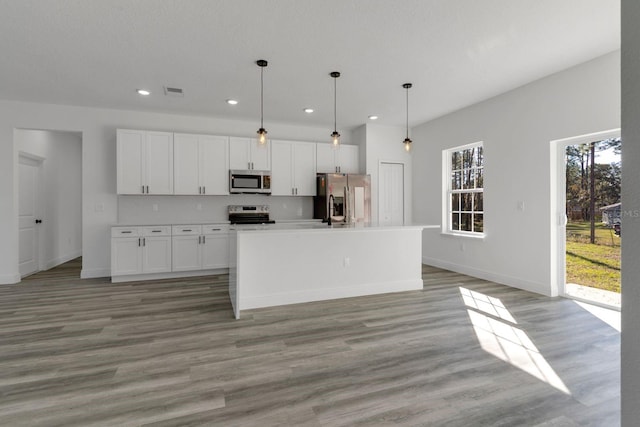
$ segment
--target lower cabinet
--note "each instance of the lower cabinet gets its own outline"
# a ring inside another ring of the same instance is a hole
[[[112,227],[111,264],[111,276],[139,274],[162,273],[171,271],[171,231],[169,226],[150,227]]]
[[[111,233],[111,271],[112,281],[141,280],[148,278],[159,278],[157,274],[168,273],[195,272],[203,270],[208,270],[228,268],[229,264],[228,243],[228,225],[169,225],[163,226],[113,227]],[[178,277],[181,274],[166,276],[168,277]],[[141,275],[140,279],[136,279],[135,275]],[[148,277],[142,275],[155,275]],[[125,276],[135,276],[130,278]]]

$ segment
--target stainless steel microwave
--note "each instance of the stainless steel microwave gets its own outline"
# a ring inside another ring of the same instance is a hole
[[[229,183],[229,192],[232,194],[271,194],[271,172],[262,170],[230,170]]]

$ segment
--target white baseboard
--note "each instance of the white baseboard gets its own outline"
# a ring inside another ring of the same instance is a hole
[[[202,270],[187,271],[144,274],[140,274],[116,276],[112,276],[111,283],[118,283],[134,281],[152,280],[169,279],[173,278],[192,277],[220,274],[227,274],[229,270],[225,268],[220,269]],[[110,272],[106,275],[109,276]]]
[[[394,281],[387,282],[360,284],[353,286],[320,289],[302,290],[295,292],[291,292],[240,298],[239,309],[242,310],[310,302],[361,296],[423,289],[423,283],[421,279],[414,280]]]
[[[91,269],[87,269],[83,268],[80,275],[81,279],[97,278],[108,277],[112,274],[110,268]]]
[[[43,270],[48,270],[62,264],[72,260],[81,256],[82,256],[82,252],[80,250],[79,252],[65,255],[60,257],[55,258],[46,262],[44,266],[43,265]]]
[[[9,284],[14,284],[18,283],[22,280],[21,279],[19,274],[15,274],[11,275],[12,274],[7,274],[5,275],[0,275],[0,285]]]
[[[503,275],[475,268],[423,256],[422,260],[424,264],[452,271],[474,277],[490,281],[531,292],[547,296],[551,296],[551,290],[549,285],[523,280],[522,279]]]

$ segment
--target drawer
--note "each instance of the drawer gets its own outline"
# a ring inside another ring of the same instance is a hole
[[[226,225],[203,225],[202,228],[202,233],[206,235],[219,234],[227,234],[229,231],[229,226],[225,224]]]
[[[172,233],[175,237],[175,235],[200,235],[202,230],[201,225],[172,225]]]
[[[112,227],[111,230],[111,236],[114,237],[136,237],[140,236],[140,231],[138,227]]]
[[[142,236],[148,237],[155,236],[171,236],[171,226],[146,226],[142,228]]]

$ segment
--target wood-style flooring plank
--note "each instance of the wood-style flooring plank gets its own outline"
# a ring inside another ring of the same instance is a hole
[[[569,300],[542,296],[433,267],[423,266],[423,290],[251,310],[235,321],[229,300],[227,275],[112,284],[106,279],[79,280],[81,258],[46,272],[36,274],[15,285],[0,286],[0,425],[21,426],[460,426],[612,426],[620,423],[620,333]]]

